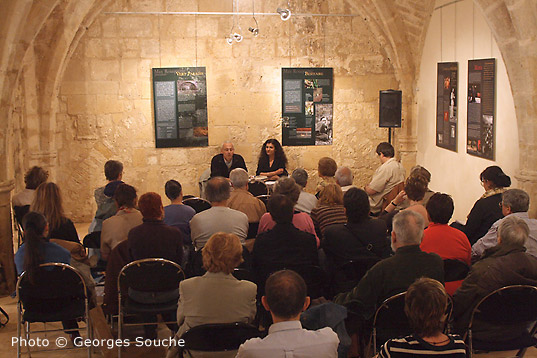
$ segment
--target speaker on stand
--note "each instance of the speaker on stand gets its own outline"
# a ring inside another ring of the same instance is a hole
[[[389,128],[389,135],[388,141],[391,145],[391,128],[400,128],[402,120],[402,91],[398,90],[385,90],[383,91],[379,91],[379,127],[384,128]]]

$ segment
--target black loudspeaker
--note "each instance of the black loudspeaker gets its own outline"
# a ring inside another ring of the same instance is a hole
[[[395,127],[400,128],[401,124],[402,92],[397,90],[387,90],[383,91],[379,91],[379,127],[385,127],[390,128]]]

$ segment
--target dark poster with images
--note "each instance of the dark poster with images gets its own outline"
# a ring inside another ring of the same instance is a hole
[[[468,96],[467,125],[467,153],[473,155],[492,160],[494,159],[494,135],[495,131],[494,127],[495,105],[495,78],[496,62],[494,58],[468,61]]]
[[[288,146],[315,145],[332,145],[333,139],[333,68],[282,68],[282,144]]]
[[[458,104],[457,96],[458,92],[458,62],[450,62],[448,63],[438,63],[437,72],[437,96],[436,129],[436,145],[440,147],[454,151],[457,151],[457,138]]]
[[[180,68],[152,68],[155,132],[156,148],[177,147],[199,147],[208,145],[207,91],[206,82],[206,67],[184,67]]]

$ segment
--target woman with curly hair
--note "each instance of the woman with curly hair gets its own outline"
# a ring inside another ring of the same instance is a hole
[[[30,209],[32,211],[39,212],[45,216],[49,225],[49,238],[58,239],[80,243],[76,229],[72,221],[65,216],[63,208],[62,199],[59,187],[53,182],[41,183],[37,188]]]
[[[286,156],[282,147],[278,140],[274,139],[268,139],[263,145],[259,157],[258,166],[256,171],[256,175],[262,175],[267,177],[272,180],[277,180],[281,176],[288,176],[288,173],[286,169],[287,161],[288,163]]]

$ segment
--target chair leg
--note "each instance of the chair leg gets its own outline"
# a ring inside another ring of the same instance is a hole
[[[473,354],[473,346],[472,341],[473,337],[472,336],[472,332],[470,328],[468,331],[468,352],[468,358],[472,358]]]
[[[377,353],[376,330],[376,329],[374,326],[372,335],[373,339],[373,355],[375,356]]]
[[[21,356],[21,340],[22,322],[21,305],[19,301],[17,304],[17,314],[18,318],[17,323],[17,339],[18,337],[17,344],[17,358],[20,358]]]

